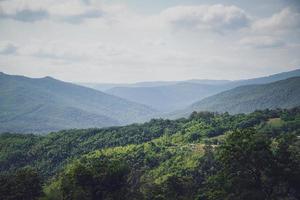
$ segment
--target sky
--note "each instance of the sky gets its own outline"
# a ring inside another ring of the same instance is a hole
[[[55,0],[0,0],[0,71],[5,73],[35,77],[51,76],[57,79],[74,82],[129,83],[142,81],[202,79],[226,79],[233,80],[257,77],[300,68],[300,0],[294,0],[184,0]]]

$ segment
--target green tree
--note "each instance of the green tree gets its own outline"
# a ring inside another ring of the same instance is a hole
[[[281,135],[280,138],[273,139],[267,135],[259,133],[253,129],[248,129],[240,131],[235,131],[229,135],[223,144],[217,149],[217,160],[222,165],[215,175],[210,176],[207,180],[204,199],[211,199],[250,200],[254,199],[258,200],[295,199],[299,199],[299,182],[300,178],[299,173],[300,169],[299,154],[299,143],[296,136],[291,134],[287,135]]]
[[[16,173],[8,174],[2,174],[0,177],[0,199],[11,200],[21,199],[24,200],[31,200],[38,199],[42,194],[42,187],[41,180],[37,172],[33,168],[25,167],[27,168],[20,169],[15,172]]]
[[[93,158],[85,159],[76,162],[70,165],[68,169],[62,176],[61,183],[61,187],[63,199],[77,200],[108,199],[112,199],[116,200],[121,199],[126,199],[126,195],[128,195],[127,186],[127,177],[129,173],[129,169],[126,163],[120,160],[114,159],[109,159],[104,156],[97,158]]]

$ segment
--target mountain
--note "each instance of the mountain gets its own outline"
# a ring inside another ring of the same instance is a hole
[[[267,83],[299,75],[300,77],[300,69],[265,77],[253,79],[236,81],[216,80],[197,80],[178,81],[144,82],[129,84],[125,87],[115,87],[116,85],[106,85],[106,87],[114,87],[107,90],[107,94],[103,92],[73,84],[64,82],[48,77],[36,79],[27,78],[22,76],[12,76],[0,73],[0,132],[8,131],[19,132],[47,132],[70,128],[80,128],[112,126],[144,121],[149,119],[154,116],[158,116],[157,109],[161,112],[172,112],[175,110],[180,110],[192,104],[194,105],[189,107],[186,112],[191,111],[196,108],[194,103],[205,98],[241,85]],[[237,107],[232,112],[236,113],[244,110]],[[266,108],[262,106],[257,108]]]
[[[289,78],[291,77],[300,76],[300,69],[298,69],[293,71],[281,73],[269,76],[251,79],[234,81],[220,80],[190,80],[184,81],[162,82],[144,82],[133,84],[125,85],[113,86],[109,89],[105,90],[105,92],[132,101],[147,105],[155,109],[165,112],[170,112],[187,107],[189,105],[204,98],[239,86],[253,84],[259,84],[268,83]]]
[[[99,127],[126,124],[136,122],[141,122],[149,119],[156,111],[146,106],[116,97],[99,91],[54,79],[50,77],[40,78],[29,78],[21,76],[14,76],[1,73],[0,78],[0,132],[8,131],[17,132],[47,132],[70,128],[76,128]]]
[[[232,81],[226,80],[217,80],[199,79],[190,79],[192,80],[180,81],[150,81],[146,82],[128,83],[129,84],[123,83],[96,83],[80,82],[76,83],[76,84],[102,91],[104,92],[113,88],[119,88],[119,87],[123,88],[123,87],[127,88],[146,87],[152,87],[167,86],[184,83],[195,83],[202,84],[215,85],[219,85],[231,82]]]
[[[206,98],[200,101],[193,104],[186,109],[182,111],[177,112],[174,116],[180,117],[181,116],[185,116],[189,113],[193,111],[214,111],[218,112],[241,113],[248,113],[259,109],[263,109],[288,108],[294,107],[300,105],[300,77],[294,77],[288,79],[266,84],[261,84],[241,86]]]
[[[86,87],[87,87],[100,91],[104,92],[106,90],[116,87],[126,85],[124,84],[105,83],[97,83],[81,82],[75,82],[77,83],[73,83],[79,85]]]
[[[269,83],[281,80],[287,79],[292,77],[296,77],[300,76],[300,69],[296,69],[291,71],[279,73],[273,75],[262,77],[257,78],[249,79],[234,81],[231,82],[226,85],[230,86],[233,85],[233,87],[244,85],[257,84],[262,84]]]
[[[183,82],[178,84],[149,87],[117,87],[107,90],[106,92],[113,95],[136,102],[138,102],[152,107],[155,109],[165,112],[167,112],[183,108],[193,103],[198,100],[203,98],[217,93],[221,91],[223,87],[218,85],[212,85],[202,84],[190,82]]]

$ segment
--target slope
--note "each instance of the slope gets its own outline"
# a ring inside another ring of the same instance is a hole
[[[6,197],[24,191],[13,185],[14,174],[19,174],[20,170],[25,170],[30,167],[43,177],[44,190],[48,199],[62,199],[71,195],[70,199],[120,199],[197,199],[198,194],[203,194],[203,187],[208,177],[215,174],[216,170],[220,170],[223,162],[215,159],[218,152],[214,152],[223,146],[225,151],[231,149],[229,156],[234,159],[232,163],[233,175],[240,174],[234,172],[239,171],[243,173],[246,165],[251,170],[256,166],[269,170],[269,164],[265,164],[271,152],[271,158],[276,158],[276,162],[269,162],[275,164],[276,175],[280,172],[297,172],[291,175],[297,175],[299,170],[299,142],[293,132],[299,134],[299,108],[287,110],[269,110],[259,111],[249,114],[230,115],[205,112],[193,113],[188,119],[168,120],[157,119],[143,124],[135,124],[122,127],[117,127],[97,129],[71,130],[48,134],[44,136],[15,134],[0,134],[0,178],[2,182],[0,190],[1,199],[9,199]],[[17,184],[22,181],[28,183],[25,175],[21,180],[17,179]],[[274,180],[273,173],[264,173],[272,177],[266,181]],[[275,119],[282,125],[271,125]],[[247,196],[249,193],[249,184],[245,186]],[[245,184],[245,179],[241,176],[240,180]],[[252,181],[253,174],[247,176]],[[282,170],[282,164],[288,171]],[[261,180],[266,180],[265,174]],[[120,192],[119,187],[124,188]],[[223,186],[222,181],[218,184]],[[265,144],[269,145],[267,150]],[[259,164],[263,160],[263,165]],[[295,181],[300,176],[296,176]],[[109,194],[113,194],[113,198]]]
[[[264,84],[273,82],[287,79],[292,77],[296,77],[300,76],[300,69],[296,69],[291,71],[274,74],[273,75],[256,78],[243,80],[233,81],[227,84],[229,86],[233,86],[233,87],[245,85],[256,84]]]
[[[150,118],[156,112],[146,106],[135,103],[98,91],[69,83],[64,82],[48,77],[35,79],[19,76],[13,76],[0,73],[0,131],[29,132],[46,132],[69,128],[76,128],[99,127],[124,124],[135,122],[141,122]]]
[[[194,80],[167,82],[159,82],[139,83],[131,85],[127,85],[114,87],[110,89],[106,90],[107,93],[136,102],[144,104],[152,107],[158,110],[166,112],[170,112],[187,107],[189,105],[204,98],[239,86],[253,84],[259,84],[270,83],[275,81],[282,80],[292,77],[300,76],[300,69],[291,71],[280,73],[269,76],[263,77],[244,80],[233,81],[219,80]]]
[[[251,112],[255,110],[262,109],[289,108],[294,107],[300,105],[300,77],[296,77],[283,80],[272,83],[242,86],[226,91],[204,99],[200,101],[193,104],[186,109],[178,112],[175,116],[184,116],[192,111],[199,111],[203,110],[208,111],[224,112],[235,113],[247,113]]]

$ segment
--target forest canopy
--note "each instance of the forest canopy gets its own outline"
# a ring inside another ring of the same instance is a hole
[[[232,115],[225,113],[221,114],[208,112],[193,112],[188,119],[183,118],[176,120],[155,119],[143,124],[134,124],[126,126],[97,129],[78,129],[54,132],[44,136],[6,133],[0,135],[0,199],[167,199],[205,199],[209,200],[226,199],[300,199],[300,108],[299,108],[256,111],[252,113]]]

